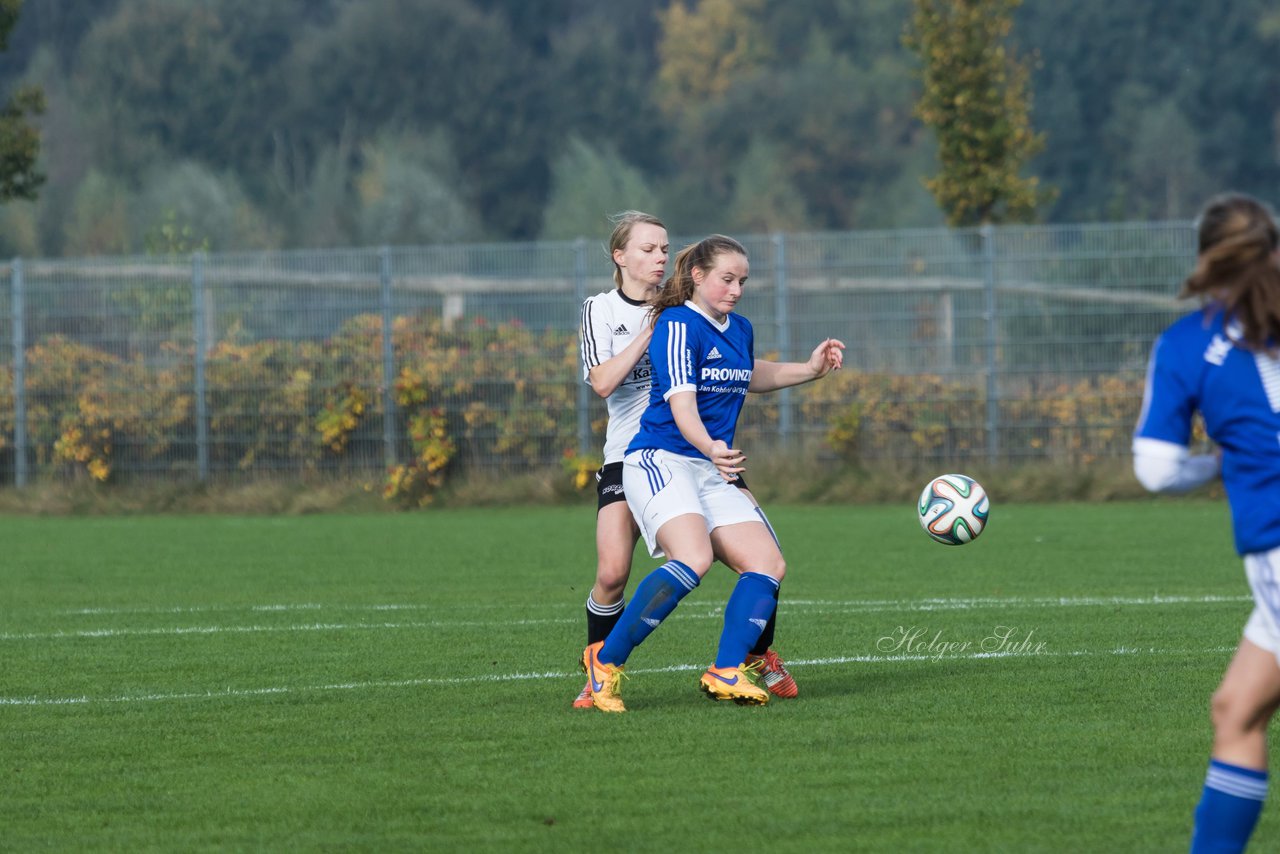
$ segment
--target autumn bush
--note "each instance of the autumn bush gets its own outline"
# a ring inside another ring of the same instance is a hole
[[[448,325],[433,315],[396,317],[392,327],[394,421],[389,446],[384,419],[382,320],[377,314],[353,317],[326,339],[239,341],[231,334],[208,350],[204,357],[209,464],[214,471],[303,476],[316,472],[383,473],[379,490],[389,502],[410,507],[428,504],[460,473],[557,469],[575,491],[589,489],[604,426],[603,407],[592,413],[590,452],[579,450],[577,403],[579,372],[576,338],[572,332],[530,329],[517,322],[491,324],[480,318]],[[63,337],[50,336],[29,347],[26,356],[27,437],[38,473],[110,482],[135,471],[192,476],[197,430],[192,346],[167,344],[147,359],[123,356]],[[817,383],[793,389],[788,403],[796,433],[821,439],[821,453],[848,466],[867,466],[898,461],[959,463],[986,458],[988,401],[981,378],[861,372],[848,368]],[[1126,453],[1141,399],[1141,376],[1098,375],[1069,379],[1046,376],[1004,382],[998,407],[1000,452],[1006,460],[1085,464]],[[774,394],[749,399],[740,436],[754,448],[768,447],[778,434],[784,397]],[[12,370],[0,371],[0,453],[12,454],[14,400]]]

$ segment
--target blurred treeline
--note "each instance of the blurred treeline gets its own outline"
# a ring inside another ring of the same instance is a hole
[[[623,207],[651,208],[675,232],[858,229],[941,225],[942,216],[919,181],[936,170],[933,135],[914,117],[916,59],[901,43],[912,0],[376,0],[27,0],[0,65],[0,87],[34,81],[46,91],[41,167],[48,177],[38,201],[0,206],[0,256],[71,256],[191,249],[229,250],[604,236],[604,213]],[[1209,4],[1181,0],[1028,0],[1018,12],[1011,46],[1033,59],[1034,123],[1048,143],[1029,168],[1060,193],[1040,217],[1051,222],[1188,217],[1211,191],[1232,187],[1271,197],[1280,177],[1280,8],[1265,0]]]

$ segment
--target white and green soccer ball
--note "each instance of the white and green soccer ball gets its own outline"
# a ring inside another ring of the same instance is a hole
[[[974,479],[962,474],[945,474],[934,478],[924,487],[917,505],[920,524],[928,535],[938,542],[949,545],[963,545],[976,539],[986,527],[989,514],[989,499],[983,487]]]

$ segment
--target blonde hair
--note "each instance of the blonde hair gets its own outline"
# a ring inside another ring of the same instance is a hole
[[[651,300],[653,321],[667,308],[682,305],[693,296],[695,286],[692,272],[694,268],[709,271],[714,268],[717,259],[721,254],[736,253],[747,258],[747,250],[736,240],[725,235],[715,234],[707,237],[697,243],[687,246],[675,256],[673,273]]]
[[[1280,347],[1280,267],[1275,254],[1280,245],[1280,234],[1271,211],[1261,202],[1247,195],[1233,193],[1215,197],[1207,203],[1198,221],[1198,255],[1196,267],[1183,283],[1181,296],[1199,296],[1203,301],[1222,305],[1228,318],[1239,322],[1243,330],[1241,343],[1249,349],[1260,352]]]
[[[608,253],[610,260],[614,267],[613,278],[618,287],[622,287],[622,269],[613,259],[613,252],[624,249],[630,239],[632,231],[637,224],[649,224],[665,229],[667,228],[657,217],[637,210],[627,210],[614,214],[608,218],[615,224],[609,240]]]

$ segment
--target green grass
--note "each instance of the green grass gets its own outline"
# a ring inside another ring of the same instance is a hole
[[[696,689],[696,676],[713,655],[731,576],[719,567],[630,661],[626,716],[572,711],[569,702],[583,682],[573,665],[584,641],[582,607],[594,567],[591,508],[486,509],[276,518],[152,516],[0,519],[5,556],[0,572],[0,822],[5,850],[425,850],[1116,851],[1184,851],[1210,745],[1207,704],[1251,607],[1221,502],[1155,501],[1136,503],[997,506],[983,539],[961,549],[932,544],[914,522],[910,507],[772,507],[789,561],[777,645],[794,667],[802,697],[754,709],[707,702]],[[1028,649],[1015,656],[976,655],[1001,626]],[[1258,851],[1280,846],[1280,826],[1267,809],[1254,839]],[[910,651],[886,640],[914,635]],[[637,578],[654,563],[638,555]]]

